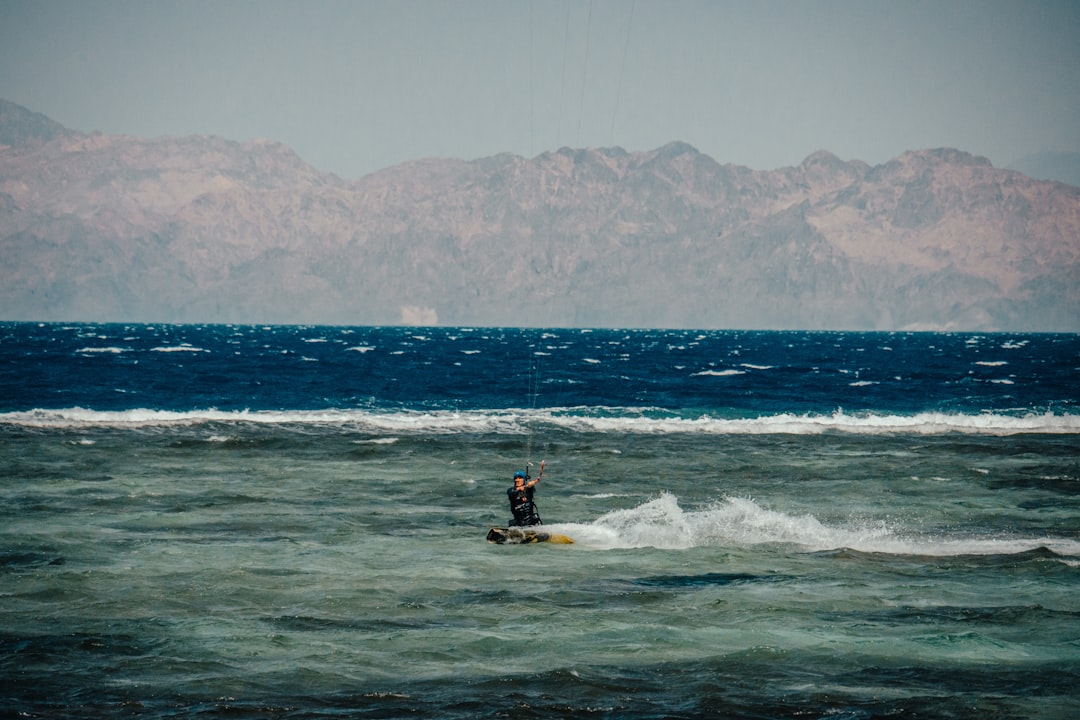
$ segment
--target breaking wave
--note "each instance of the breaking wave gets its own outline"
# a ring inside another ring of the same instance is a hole
[[[551,530],[572,535],[583,547],[601,549],[651,547],[663,549],[685,549],[704,546],[744,547],[762,545],[793,546],[804,553],[846,549],[868,553],[921,556],[1006,555],[1044,549],[1067,560],[1080,557],[1080,542],[1068,538],[954,535],[931,535],[881,522],[855,521],[839,524],[823,523],[812,515],[794,515],[765,508],[750,499],[727,497],[704,509],[689,511],[680,507],[676,496],[665,492],[658,497],[633,508],[610,511],[591,523],[551,525]]]
[[[75,407],[0,413],[0,425],[46,428],[130,428],[231,423],[277,425],[334,425],[363,432],[424,433],[484,432],[518,434],[542,428],[578,432],[661,434],[711,434],[720,435],[785,434],[810,435],[834,432],[861,434],[913,434],[934,435],[951,433],[1001,435],[1032,433],[1055,434],[1080,434],[1080,415],[1031,412],[1013,415],[996,413],[967,414],[928,412],[907,415],[862,413],[800,414],[785,413],[749,418],[725,418],[706,415],[685,418],[664,410],[633,408],[561,408],[537,410],[514,409],[458,411],[440,410],[426,411],[414,410],[380,411],[355,409],[230,411],[213,409],[176,411],[141,408],[115,411],[102,411]]]

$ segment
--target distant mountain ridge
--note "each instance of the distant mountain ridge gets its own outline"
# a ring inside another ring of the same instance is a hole
[[[1028,177],[955,149],[910,151],[878,167],[817,151],[798,166],[765,172],[720,163],[681,142],[646,152],[564,148],[529,159],[507,154],[474,160],[431,159],[394,166],[351,182],[310,167],[288,147],[273,141],[238,142],[202,136],[145,139],[73,132],[43,116],[4,102],[0,112],[0,315],[3,319],[290,323],[846,329],[1080,330],[1080,188]]]
[[[1019,171],[1035,179],[1053,180],[1080,187],[1080,152],[1044,152],[1024,157],[1009,164],[1007,168]]]
[[[0,146],[25,146],[40,142],[47,142],[63,135],[77,134],[42,114],[33,112],[14,103],[0,98]]]

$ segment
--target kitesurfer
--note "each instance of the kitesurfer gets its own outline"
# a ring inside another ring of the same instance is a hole
[[[526,472],[519,470],[514,473],[514,486],[508,489],[507,493],[513,517],[510,526],[532,526],[542,524],[535,504],[533,500],[534,487],[541,477],[529,479]]]

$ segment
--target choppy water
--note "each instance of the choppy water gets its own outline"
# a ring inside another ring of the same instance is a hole
[[[27,717],[734,717],[1071,718],[1080,712],[1080,337],[1069,335],[984,335],[50,325],[0,323],[0,714]],[[487,528],[508,519],[505,492],[514,469],[547,461],[536,499],[548,528],[575,537],[575,546],[494,546],[483,541]]]

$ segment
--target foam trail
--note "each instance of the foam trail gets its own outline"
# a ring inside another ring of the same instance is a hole
[[[802,552],[850,549],[863,552],[899,555],[934,556],[991,555],[1020,553],[1044,547],[1059,555],[1080,557],[1080,542],[1065,538],[946,536],[931,536],[894,528],[883,522],[828,526],[811,515],[793,515],[764,508],[746,498],[727,498],[702,511],[683,511],[674,495],[666,493],[637,507],[609,512],[591,523],[561,526],[562,530],[586,546],[601,549],[648,547],[677,550],[706,546],[745,547],[759,545],[792,546]]]

